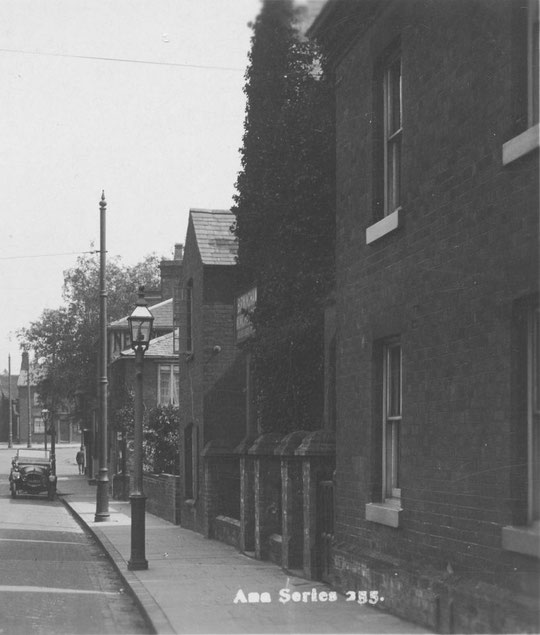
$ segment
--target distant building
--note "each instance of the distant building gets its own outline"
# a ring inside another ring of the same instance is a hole
[[[211,457],[215,451],[223,458],[234,450],[245,432],[244,362],[240,360],[240,353],[235,344],[234,315],[237,246],[235,238],[230,229],[234,221],[233,213],[224,210],[191,209],[186,239],[178,305],[180,381],[181,455],[182,496],[181,525],[212,536],[215,515],[219,513],[238,518],[240,505],[240,483],[237,460],[232,461],[218,473],[204,471],[212,464]],[[229,484],[227,497],[214,496],[210,490],[214,487],[216,478]],[[216,497],[221,507],[219,511],[209,508]]]
[[[7,373],[0,375],[0,441],[5,442],[9,441],[10,435],[10,427],[9,405],[11,397],[11,404],[12,414],[11,418],[12,432],[12,438],[13,442],[17,441],[19,436],[18,403],[18,390],[17,386],[18,380],[18,375],[11,375],[11,378]]]

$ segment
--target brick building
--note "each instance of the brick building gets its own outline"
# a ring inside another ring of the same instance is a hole
[[[18,375],[10,375],[7,373],[0,375],[0,442],[8,442],[10,438],[10,413],[9,411],[11,399],[11,433],[13,442],[17,442],[19,435],[19,426],[17,405],[18,401],[18,393],[17,389]]]
[[[332,577],[341,589],[377,590],[384,599],[383,608],[443,632],[538,632],[540,486],[538,260],[538,2],[506,0],[428,1],[402,0],[329,0],[310,30],[330,59],[335,81],[337,186],[336,315],[336,490]]]
[[[235,217],[227,210],[190,209],[182,272],[178,289],[177,316],[180,336],[179,345],[180,374],[179,379],[181,442],[180,460],[182,481],[181,525],[212,536],[215,517],[220,514],[238,518],[240,490],[237,459],[231,454],[245,432],[244,364],[235,345],[234,320],[236,241],[230,229]],[[228,495],[220,495],[215,476],[222,485],[227,484]],[[219,476],[215,473],[213,457],[219,457]]]

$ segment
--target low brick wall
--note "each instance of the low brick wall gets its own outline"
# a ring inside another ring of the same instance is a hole
[[[143,485],[144,493],[147,497],[146,504],[146,511],[162,518],[174,524],[180,524],[180,477],[168,474],[155,474],[145,473],[143,477]]]
[[[214,520],[214,529],[215,533],[214,538],[219,541],[232,546],[239,548],[240,540],[240,521],[236,519],[223,515],[219,515]]]

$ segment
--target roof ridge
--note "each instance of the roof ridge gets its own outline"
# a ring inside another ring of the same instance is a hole
[[[221,209],[201,208],[190,208],[190,213],[197,212],[195,213],[217,214],[221,214],[234,215],[232,211],[225,209]]]

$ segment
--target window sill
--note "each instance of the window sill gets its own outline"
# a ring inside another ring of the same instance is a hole
[[[381,238],[387,234],[397,229],[400,225],[400,215],[401,207],[400,207],[390,214],[366,229],[366,244],[370,244]]]
[[[507,165],[534,150],[540,147],[540,133],[539,124],[531,127],[524,132],[503,144],[502,153],[502,159],[503,165]]]
[[[366,515],[366,520],[377,523],[397,528],[399,525],[399,515],[402,510],[400,502],[398,499],[391,499],[387,501],[379,503],[369,503],[365,505]]]
[[[540,527],[537,522],[535,525],[518,527],[512,526],[507,526],[502,528],[502,547],[506,550],[520,553],[524,555],[540,558]]]

